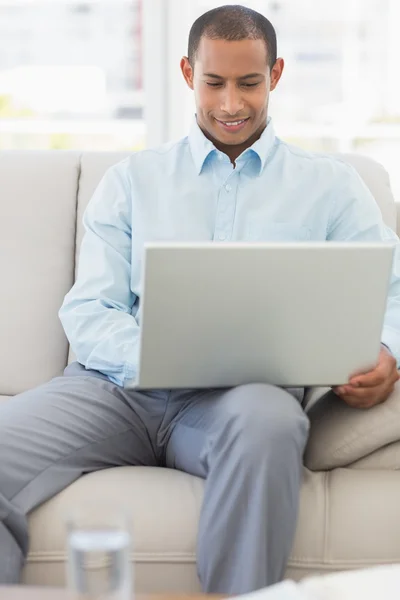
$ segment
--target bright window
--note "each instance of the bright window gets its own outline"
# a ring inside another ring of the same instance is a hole
[[[0,0],[0,148],[67,148],[107,150],[140,148],[144,146],[145,130],[143,118],[143,97],[141,49],[141,12],[142,0]]]

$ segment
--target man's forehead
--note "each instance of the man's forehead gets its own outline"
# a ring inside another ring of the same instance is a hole
[[[265,42],[261,40],[244,39],[239,41],[215,40],[203,37],[200,42],[196,58],[196,62],[203,73],[212,73],[224,77],[240,78],[253,73],[265,74],[268,69],[267,53]]]

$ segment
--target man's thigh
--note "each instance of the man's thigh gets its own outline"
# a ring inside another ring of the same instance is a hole
[[[159,463],[153,432],[164,413],[166,400],[165,392],[144,393],[136,392],[127,392],[96,373],[87,372],[77,364],[67,368],[64,376],[56,378],[40,387],[17,396],[0,405],[0,455],[2,459],[0,469],[0,496],[12,502],[14,506],[26,512],[62,489],[83,474],[107,467],[129,465],[155,465]]]
[[[304,393],[303,388],[284,389],[270,385],[258,384],[249,384],[230,389],[221,389],[182,391],[172,392],[166,415],[167,426],[163,434],[167,440],[166,449],[166,465],[203,477],[207,477],[207,466],[204,460],[208,447],[215,441],[216,437],[223,435],[230,423],[236,422],[250,436],[265,438],[266,444],[272,432],[297,420],[301,425],[308,421],[301,405]]]

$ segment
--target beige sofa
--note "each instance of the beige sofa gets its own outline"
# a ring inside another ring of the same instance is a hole
[[[63,297],[72,285],[82,232],[81,221],[83,211],[97,183],[107,167],[123,158],[123,154],[54,152],[0,152],[0,397],[1,401],[59,375],[72,357],[57,316]],[[298,579],[308,574],[400,561],[400,392],[399,388],[386,404],[367,411],[349,409],[338,400],[330,404],[314,401],[321,391],[316,389],[309,399],[308,408],[311,420],[311,435],[305,457],[304,481],[297,532],[287,572],[288,576]],[[31,548],[22,579],[29,584],[62,585],[64,581],[65,557],[63,518],[72,507],[81,502],[96,504],[97,497],[116,502],[122,498],[130,503],[134,532],[134,551],[136,587],[138,591],[195,591],[200,589],[195,562],[196,533],[204,481],[180,472],[153,468],[126,467],[105,470],[85,476],[30,514]],[[376,197],[387,223],[396,229],[396,211],[386,172],[375,162],[355,156],[345,156],[356,166]]]

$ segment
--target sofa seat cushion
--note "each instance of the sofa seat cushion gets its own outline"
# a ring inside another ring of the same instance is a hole
[[[65,585],[66,552],[65,547],[65,519],[80,505],[92,505],[94,511],[102,509],[96,506],[96,499],[101,499],[106,504],[122,505],[127,508],[132,522],[133,548],[132,558],[135,562],[135,588],[142,592],[174,592],[180,589],[196,592],[200,591],[196,568],[195,551],[198,523],[203,492],[203,480],[179,471],[152,467],[117,467],[103,470],[83,476],[50,500],[43,504],[30,514],[29,521],[31,539],[29,557],[23,573],[23,582],[32,585]]]
[[[65,586],[66,557],[64,520],[81,503],[99,510],[96,499],[129,507],[134,543],[132,559],[135,563],[135,588],[137,592],[199,592],[200,588],[196,567],[196,538],[204,485],[202,480],[182,472],[152,467],[122,467],[102,470],[82,477],[66,489],[31,513],[29,517],[31,540],[30,551],[23,575],[23,582],[30,585]],[[400,479],[396,471],[382,471],[347,469],[338,469],[318,474],[305,469],[301,493],[298,525],[286,576],[296,579],[312,574],[400,561],[400,520],[397,513],[400,500]]]
[[[400,441],[400,382],[398,382],[393,393],[384,403],[368,409],[359,409],[350,407],[332,393],[328,393],[313,403],[307,411],[311,423],[309,439],[305,453],[305,466],[314,471],[327,470],[339,467],[349,466],[383,448],[393,444],[393,456],[398,457],[398,448],[396,442]],[[367,463],[367,468],[379,465],[383,468],[393,468],[393,462],[380,462]],[[386,459],[391,452],[389,448],[385,453]],[[400,468],[399,464],[394,468]]]
[[[298,580],[311,574],[319,574],[400,562],[400,520],[398,516],[398,508],[400,501],[400,478],[397,471],[377,470],[335,469],[331,471],[315,473],[305,469],[301,495],[297,530],[286,573],[286,577]]]

